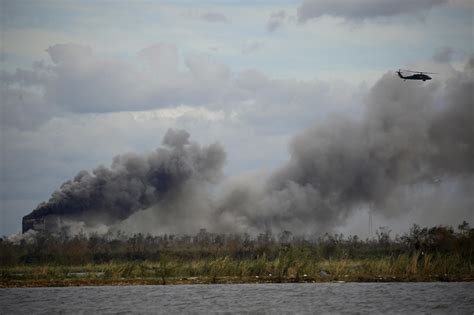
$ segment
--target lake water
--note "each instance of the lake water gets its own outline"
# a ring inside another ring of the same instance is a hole
[[[74,313],[86,314],[107,313],[222,313],[369,313],[402,314],[437,313],[474,314],[474,283],[323,283],[311,284],[254,284],[208,285],[130,286],[76,287],[52,288],[22,288],[0,289],[0,314],[44,314],[59,313],[63,314]]]

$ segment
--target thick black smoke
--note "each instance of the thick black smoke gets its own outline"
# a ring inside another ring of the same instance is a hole
[[[242,232],[257,233],[267,229],[277,231],[290,230],[296,233],[315,233],[328,231],[344,222],[357,208],[369,206],[386,217],[393,217],[411,210],[410,204],[425,207],[432,207],[432,214],[454,212],[472,215],[474,200],[471,195],[474,184],[474,116],[473,108],[474,74],[474,60],[470,60],[464,72],[457,73],[442,86],[436,83],[408,82],[401,80],[392,73],[387,73],[375,84],[367,96],[365,113],[360,118],[332,117],[294,137],[290,145],[291,161],[263,180],[261,176],[230,178],[223,185],[211,191],[204,188],[220,177],[225,156],[222,148],[216,144],[204,148],[189,142],[188,132],[169,130],[163,141],[164,147],[149,155],[130,154],[116,157],[111,168],[99,167],[92,174],[83,171],[53,194],[49,201],[41,205],[23,220],[53,215],[88,224],[100,223],[124,230],[158,233],[169,232],[191,232],[201,227],[218,232]],[[432,196],[422,202],[414,197],[428,193]]]
[[[115,157],[110,168],[98,167],[91,173],[84,171],[79,172],[73,180],[65,182],[59,189],[53,193],[49,201],[41,204],[30,214],[25,216],[23,220],[52,216],[56,216],[69,221],[80,221],[89,224],[99,223],[108,225],[127,218],[137,211],[164,203],[182,194],[184,190],[189,191],[189,185],[202,185],[209,182],[213,182],[220,178],[222,169],[225,159],[225,154],[221,146],[217,144],[204,147],[189,142],[189,133],[183,130],[174,130],[170,129],[165,136],[163,142],[164,147],[148,155],[128,154]]]

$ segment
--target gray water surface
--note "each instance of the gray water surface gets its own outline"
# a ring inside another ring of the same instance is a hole
[[[0,289],[0,314],[27,314],[78,313],[90,314],[117,313],[212,313],[220,312],[231,313],[372,313],[407,314],[432,313],[474,314],[474,283],[317,283],[315,284],[244,284],[220,285],[120,286],[80,287],[42,288],[22,288]]]

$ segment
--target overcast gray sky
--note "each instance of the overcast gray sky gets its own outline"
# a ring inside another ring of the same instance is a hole
[[[18,1],[0,0],[1,61],[1,174],[0,235],[6,235],[20,231],[22,217],[48,198],[60,185],[83,169],[90,170],[102,164],[108,166],[115,155],[130,152],[151,152],[159,146],[168,128],[186,128],[193,140],[201,144],[220,143],[226,152],[225,175],[231,177],[256,172],[271,173],[290,159],[289,144],[293,137],[309,128],[327,123],[335,115],[341,114],[360,119],[375,84],[399,68],[437,72],[432,81],[424,83],[423,89],[429,89],[435,106],[442,106],[448,84],[463,72],[473,52],[473,2],[461,0],[392,1],[388,0],[338,1],[319,0],[235,1]],[[390,225],[398,232],[414,221],[423,224],[454,224],[466,220],[474,221],[473,215],[462,211],[451,214],[441,212],[432,217],[415,210],[399,215],[381,215],[374,217],[375,225]],[[367,226],[367,215],[362,209],[350,219],[341,221],[337,226],[340,231],[363,234]],[[472,185],[472,173],[468,179],[454,184],[445,183],[442,191],[469,189]],[[473,205],[472,199],[462,206],[464,210]],[[448,193],[445,210],[451,206]],[[429,194],[425,188],[420,195]]]

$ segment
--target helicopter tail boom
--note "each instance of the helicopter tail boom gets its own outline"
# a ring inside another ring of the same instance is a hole
[[[403,79],[405,79],[405,77],[401,74],[401,70],[397,71],[398,76]]]

